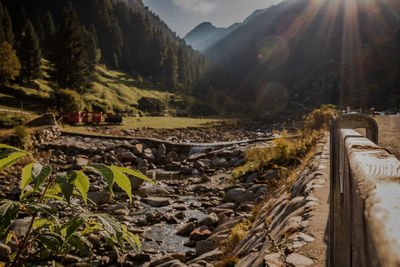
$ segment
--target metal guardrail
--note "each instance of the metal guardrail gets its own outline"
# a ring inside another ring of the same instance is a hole
[[[378,128],[374,118],[356,113],[349,113],[341,116],[332,123],[330,136],[331,144],[331,179],[329,237],[329,266],[335,267],[360,266],[400,266],[400,162],[384,148],[378,146]],[[366,137],[352,129],[366,128]]]

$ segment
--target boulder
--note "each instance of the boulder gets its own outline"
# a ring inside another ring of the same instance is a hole
[[[193,222],[190,222],[186,224],[179,228],[176,234],[181,236],[185,236],[185,237],[189,236],[191,232],[195,230],[196,226]]]
[[[240,204],[247,202],[252,201],[255,199],[255,195],[252,191],[248,191],[246,192],[235,199],[235,203]]]
[[[205,253],[209,252],[213,250],[217,247],[216,243],[206,240],[201,240],[197,242],[196,243],[196,247],[195,245],[196,253],[197,255],[201,255]]]
[[[237,199],[245,194],[246,194],[247,190],[239,187],[240,188],[236,188],[230,189],[230,190],[226,192],[224,199],[225,202],[236,202]]]
[[[35,119],[26,124],[27,127],[32,127],[49,126],[58,126],[54,115],[53,113],[47,113],[38,118]]]
[[[227,160],[224,158],[215,158],[213,161],[212,159],[211,166],[215,168],[219,168],[226,167],[228,164]]]
[[[193,263],[199,262],[202,261],[210,262],[219,260],[220,259],[221,259],[224,254],[221,250],[217,248],[217,249],[211,251],[203,254],[196,258],[188,262],[189,265]]]

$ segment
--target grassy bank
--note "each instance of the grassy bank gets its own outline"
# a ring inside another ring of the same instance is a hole
[[[156,86],[152,82],[139,77],[135,78],[125,73],[117,71],[109,70],[104,66],[100,65],[96,67],[96,79],[90,92],[81,95],[85,105],[90,111],[93,106],[104,108],[106,110],[110,110],[121,109],[119,110],[133,109],[132,106],[136,104],[141,97],[151,97],[156,98],[165,103],[172,97],[179,101],[179,96],[166,92],[158,91]],[[46,60],[43,60],[43,71],[42,78],[37,80],[35,84],[39,85],[40,89],[31,88],[30,86],[24,86],[16,84],[4,89],[0,92],[0,107],[12,109],[20,109],[22,104],[23,109],[27,111],[39,113],[49,111],[53,111],[55,102],[52,98],[54,91],[54,86],[51,82],[48,74],[50,66]]]

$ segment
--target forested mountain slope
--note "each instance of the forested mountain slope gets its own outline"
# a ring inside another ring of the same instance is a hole
[[[245,79],[254,86],[251,92],[254,98],[275,108],[284,109],[290,101],[311,107],[323,103],[333,103],[363,108],[374,106],[378,108],[400,107],[400,2],[392,0],[356,1],[342,1],[330,0],[320,1],[298,0],[289,0],[269,8],[260,15],[239,27],[229,35],[205,51],[205,55]]]

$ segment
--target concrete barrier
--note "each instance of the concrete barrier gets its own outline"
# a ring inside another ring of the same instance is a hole
[[[384,148],[377,146],[377,127],[372,118],[365,115],[347,114],[334,122],[331,129],[331,176],[330,217],[329,264],[336,267],[357,266],[400,266],[400,162]],[[350,128],[367,128],[367,138]]]

